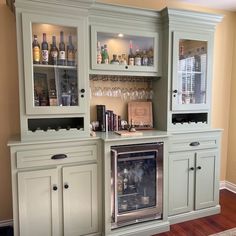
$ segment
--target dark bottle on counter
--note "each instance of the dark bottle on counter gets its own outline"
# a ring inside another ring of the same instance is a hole
[[[128,60],[128,64],[132,66],[134,65],[134,61],[133,46],[131,39],[130,42],[129,51]]]
[[[141,66],[141,57],[139,49],[136,50],[135,60],[134,58],[135,64],[135,66]]]
[[[42,64],[46,64],[47,66],[49,59],[48,44],[46,40],[46,33],[43,33],[43,41],[41,47],[42,48],[41,52]]]
[[[75,64],[75,49],[72,43],[72,35],[69,35],[69,43],[67,47],[67,65],[70,66],[74,66]]]
[[[60,32],[60,36],[59,51],[59,57],[58,64],[61,65],[65,65],[66,59],[65,45],[64,40],[64,35],[63,31]]]
[[[50,52],[50,64],[55,65],[57,65],[58,59],[58,49],[56,45],[56,36],[52,36],[52,42]]]
[[[39,64],[40,62],[40,44],[39,46],[37,35],[34,35],[34,39],[32,44],[33,52],[33,63],[35,64]]]

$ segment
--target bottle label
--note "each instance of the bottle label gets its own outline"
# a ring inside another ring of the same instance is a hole
[[[97,57],[97,64],[101,64],[102,62],[102,58],[101,54],[98,54]]]
[[[105,60],[104,58],[104,63],[107,64],[109,64],[109,59],[107,57]]]
[[[72,50],[68,50],[68,61],[73,62],[74,62],[75,58],[75,55],[73,51]]]
[[[54,59],[55,58],[59,55],[58,54],[57,50],[53,50],[55,51],[51,51],[51,55]]]
[[[134,66],[134,58],[129,58],[129,65]]]
[[[141,66],[141,57],[135,57],[135,65],[137,66]]]
[[[37,46],[36,45],[33,49],[33,59],[35,62],[39,62],[40,60],[40,48]]]
[[[48,62],[49,55],[48,50],[42,50],[42,62]]]
[[[59,59],[61,60],[65,60],[66,58],[65,51],[60,51],[59,54]]]

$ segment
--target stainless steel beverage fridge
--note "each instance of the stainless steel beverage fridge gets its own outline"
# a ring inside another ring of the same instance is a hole
[[[111,146],[111,214],[112,228],[115,228],[139,222],[156,219],[162,219],[162,214],[163,208],[162,204],[163,184],[163,142],[157,142],[155,143],[150,143],[130,145]]]

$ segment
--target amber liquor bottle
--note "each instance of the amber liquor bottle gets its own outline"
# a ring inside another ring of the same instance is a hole
[[[32,44],[33,52],[33,63],[35,64],[39,64],[40,62],[40,44],[39,46],[37,35],[34,35],[34,39]]]
[[[58,59],[58,49],[56,45],[56,36],[52,36],[52,42],[50,52],[50,64],[53,65],[57,65]]]

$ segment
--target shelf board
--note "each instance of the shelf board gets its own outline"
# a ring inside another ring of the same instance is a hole
[[[72,70],[76,70],[77,68],[77,66],[70,66],[56,65],[49,65],[37,64],[33,64],[33,67],[36,68],[43,68],[48,69],[46,68],[51,69],[51,68],[56,69],[63,69]]]

